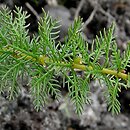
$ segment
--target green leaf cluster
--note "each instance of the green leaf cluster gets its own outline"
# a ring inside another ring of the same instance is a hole
[[[75,107],[76,113],[80,114],[83,110],[85,104],[90,102],[90,89],[89,84],[91,78],[95,79],[96,78],[105,82],[107,87],[106,96],[106,100],[108,104],[108,110],[114,113],[120,113],[120,103],[118,100],[119,93],[123,85],[127,89],[130,85],[130,75],[122,72],[126,67],[130,60],[130,43],[125,51],[122,55],[118,48],[113,35],[114,27],[114,23],[107,31],[101,32],[95,39],[90,50],[88,48],[88,43],[84,39],[82,35],[82,27],[83,23],[81,18],[76,19],[68,30],[68,35],[65,39],[64,45],[57,41],[60,25],[58,21],[52,19],[43,9],[44,17],[39,21],[38,36],[34,36],[30,39],[28,32],[28,25],[26,25],[26,19],[30,16],[20,8],[16,7],[16,11],[12,13],[6,8],[0,11],[0,77],[0,93],[4,91],[8,91],[8,98],[10,99],[15,98],[19,94],[20,88],[18,85],[18,78],[22,78],[23,76],[28,75],[31,79],[29,82],[30,88],[30,92],[33,98],[33,102],[37,110],[41,109],[43,105],[47,103],[48,97],[53,96],[58,100],[61,96],[61,91],[58,79],[56,78],[60,75],[63,79],[63,86],[67,85],[69,91],[68,95]],[[102,58],[103,60],[102,65],[101,62]],[[64,82],[64,78],[66,79]]]

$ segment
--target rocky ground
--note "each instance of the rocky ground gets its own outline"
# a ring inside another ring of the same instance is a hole
[[[107,104],[105,103],[102,91],[106,88],[103,83],[102,88],[98,82],[99,81],[92,81],[90,85],[92,94],[91,93],[91,98],[93,101],[91,105],[86,105],[83,113],[79,118],[75,113],[65,94],[64,93],[62,97],[59,102],[51,100],[49,104],[43,108],[43,110],[39,112],[35,112],[31,97],[29,94],[28,89],[26,82],[20,83],[22,92],[21,90],[20,96],[16,99],[12,101],[6,100],[4,93],[0,98],[0,130],[123,130],[130,130],[130,95],[130,90],[122,90],[119,99],[122,105],[121,112],[119,115],[112,116],[107,110]],[[61,25],[60,40],[63,41],[64,37],[67,33],[68,26],[72,23],[74,18],[81,16],[85,24],[83,30],[83,34],[85,38],[91,46],[92,41],[99,32],[104,28],[108,28],[114,21],[116,25],[115,30],[115,35],[118,46],[121,50],[125,50],[130,38],[130,0],[45,0],[29,0],[31,1],[23,0],[0,0],[0,8],[6,4],[10,10],[14,9],[15,5],[23,7],[23,10],[27,10],[31,17],[26,22],[31,23],[29,28],[30,34],[37,33],[37,23],[39,19],[42,15],[42,8],[49,12],[52,17],[61,19]]]

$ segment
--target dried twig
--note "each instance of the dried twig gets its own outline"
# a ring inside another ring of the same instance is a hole
[[[101,12],[102,14],[108,17],[109,21],[115,21],[115,18],[108,12],[104,10],[98,2],[98,0],[95,0],[91,1],[93,0],[88,0],[91,5],[93,8],[97,7],[97,11]]]
[[[38,21],[40,20],[40,16],[39,15],[33,7],[27,2],[25,4],[28,9],[35,15]]]
[[[83,29],[92,21],[95,14],[97,10],[97,8],[96,6],[88,18],[85,22],[83,26]]]
[[[116,19],[108,12],[106,12],[100,5],[100,8],[98,10],[103,14],[113,20]]]
[[[79,13],[82,8],[85,1],[86,0],[81,0],[76,10],[75,17],[73,18],[77,18],[79,15]]]

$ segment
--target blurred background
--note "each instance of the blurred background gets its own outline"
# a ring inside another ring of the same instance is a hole
[[[107,105],[104,98],[103,94],[103,90],[107,88],[102,82],[102,87],[97,80],[91,81],[90,86],[92,92],[90,96],[93,101],[90,105],[86,105],[82,115],[80,117],[75,114],[74,110],[67,97],[67,89],[63,88],[62,92],[62,97],[58,102],[51,96],[49,103],[44,107],[42,111],[36,112],[32,103],[32,99],[29,93],[29,87],[27,84],[26,78],[21,82],[19,82],[21,89],[20,94],[18,98],[12,101],[8,101],[6,98],[6,93],[3,93],[0,97],[0,130],[123,130],[130,130],[130,90],[121,89],[122,90],[119,96],[119,99],[121,103],[121,114],[112,116],[110,112],[107,111]],[[118,47],[121,51],[125,50],[130,39],[130,0],[0,0],[0,9],[6,5],[10,10],[15,10],[15,6],[22,7],[23,11],[27,11],[30,16],[26,22],[30,23],[29,30],[29,35],[37,34],[38,30],[38,23],[39,19],[43,16],[42,12],[42,8],[47,12],[55,19],[59,19],[61,26],[60,30],[59,39],[64,44],[64,39],[67,34],[68,27],[72,24],[74,19],[80,16],[83,18],[84,25],[83,26],[83,37],[88,43],[90,47],[93,40],[98,34],[99,36],[99,31],[103,31],[104,28],[109,28],[114,21],[115,25],[115,29],[114,33],[115,37]]]

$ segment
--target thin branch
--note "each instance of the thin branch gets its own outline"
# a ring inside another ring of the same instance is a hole
[[[88,18],[85,22],[83,26],[83,29],[92,21],[95,14],[97,10],[97,8],[96,6]]]
[[[115,18],[108,12],[103,9],[99,3],[98,0],[88,0],[88,1],[91,5],[93,8],[97,7],[97,11],[101,12],[103,15],[107,16],[110,20],[111,21],[115,21]]]
[[[100,6],[98,10],[103,14],[113,20],[115,20],[115,18],[108,12],[107,12]]]
[[[40,16],[39,15],[33,7],[27,2],[25,4],[28,9],[35,15],[38,21],[40,20]]]
[[[76,10],[76,12],[74,18],[77,18],[79,15],[79,13],[82,8],[85,1],[86,0],[81,0]]]

